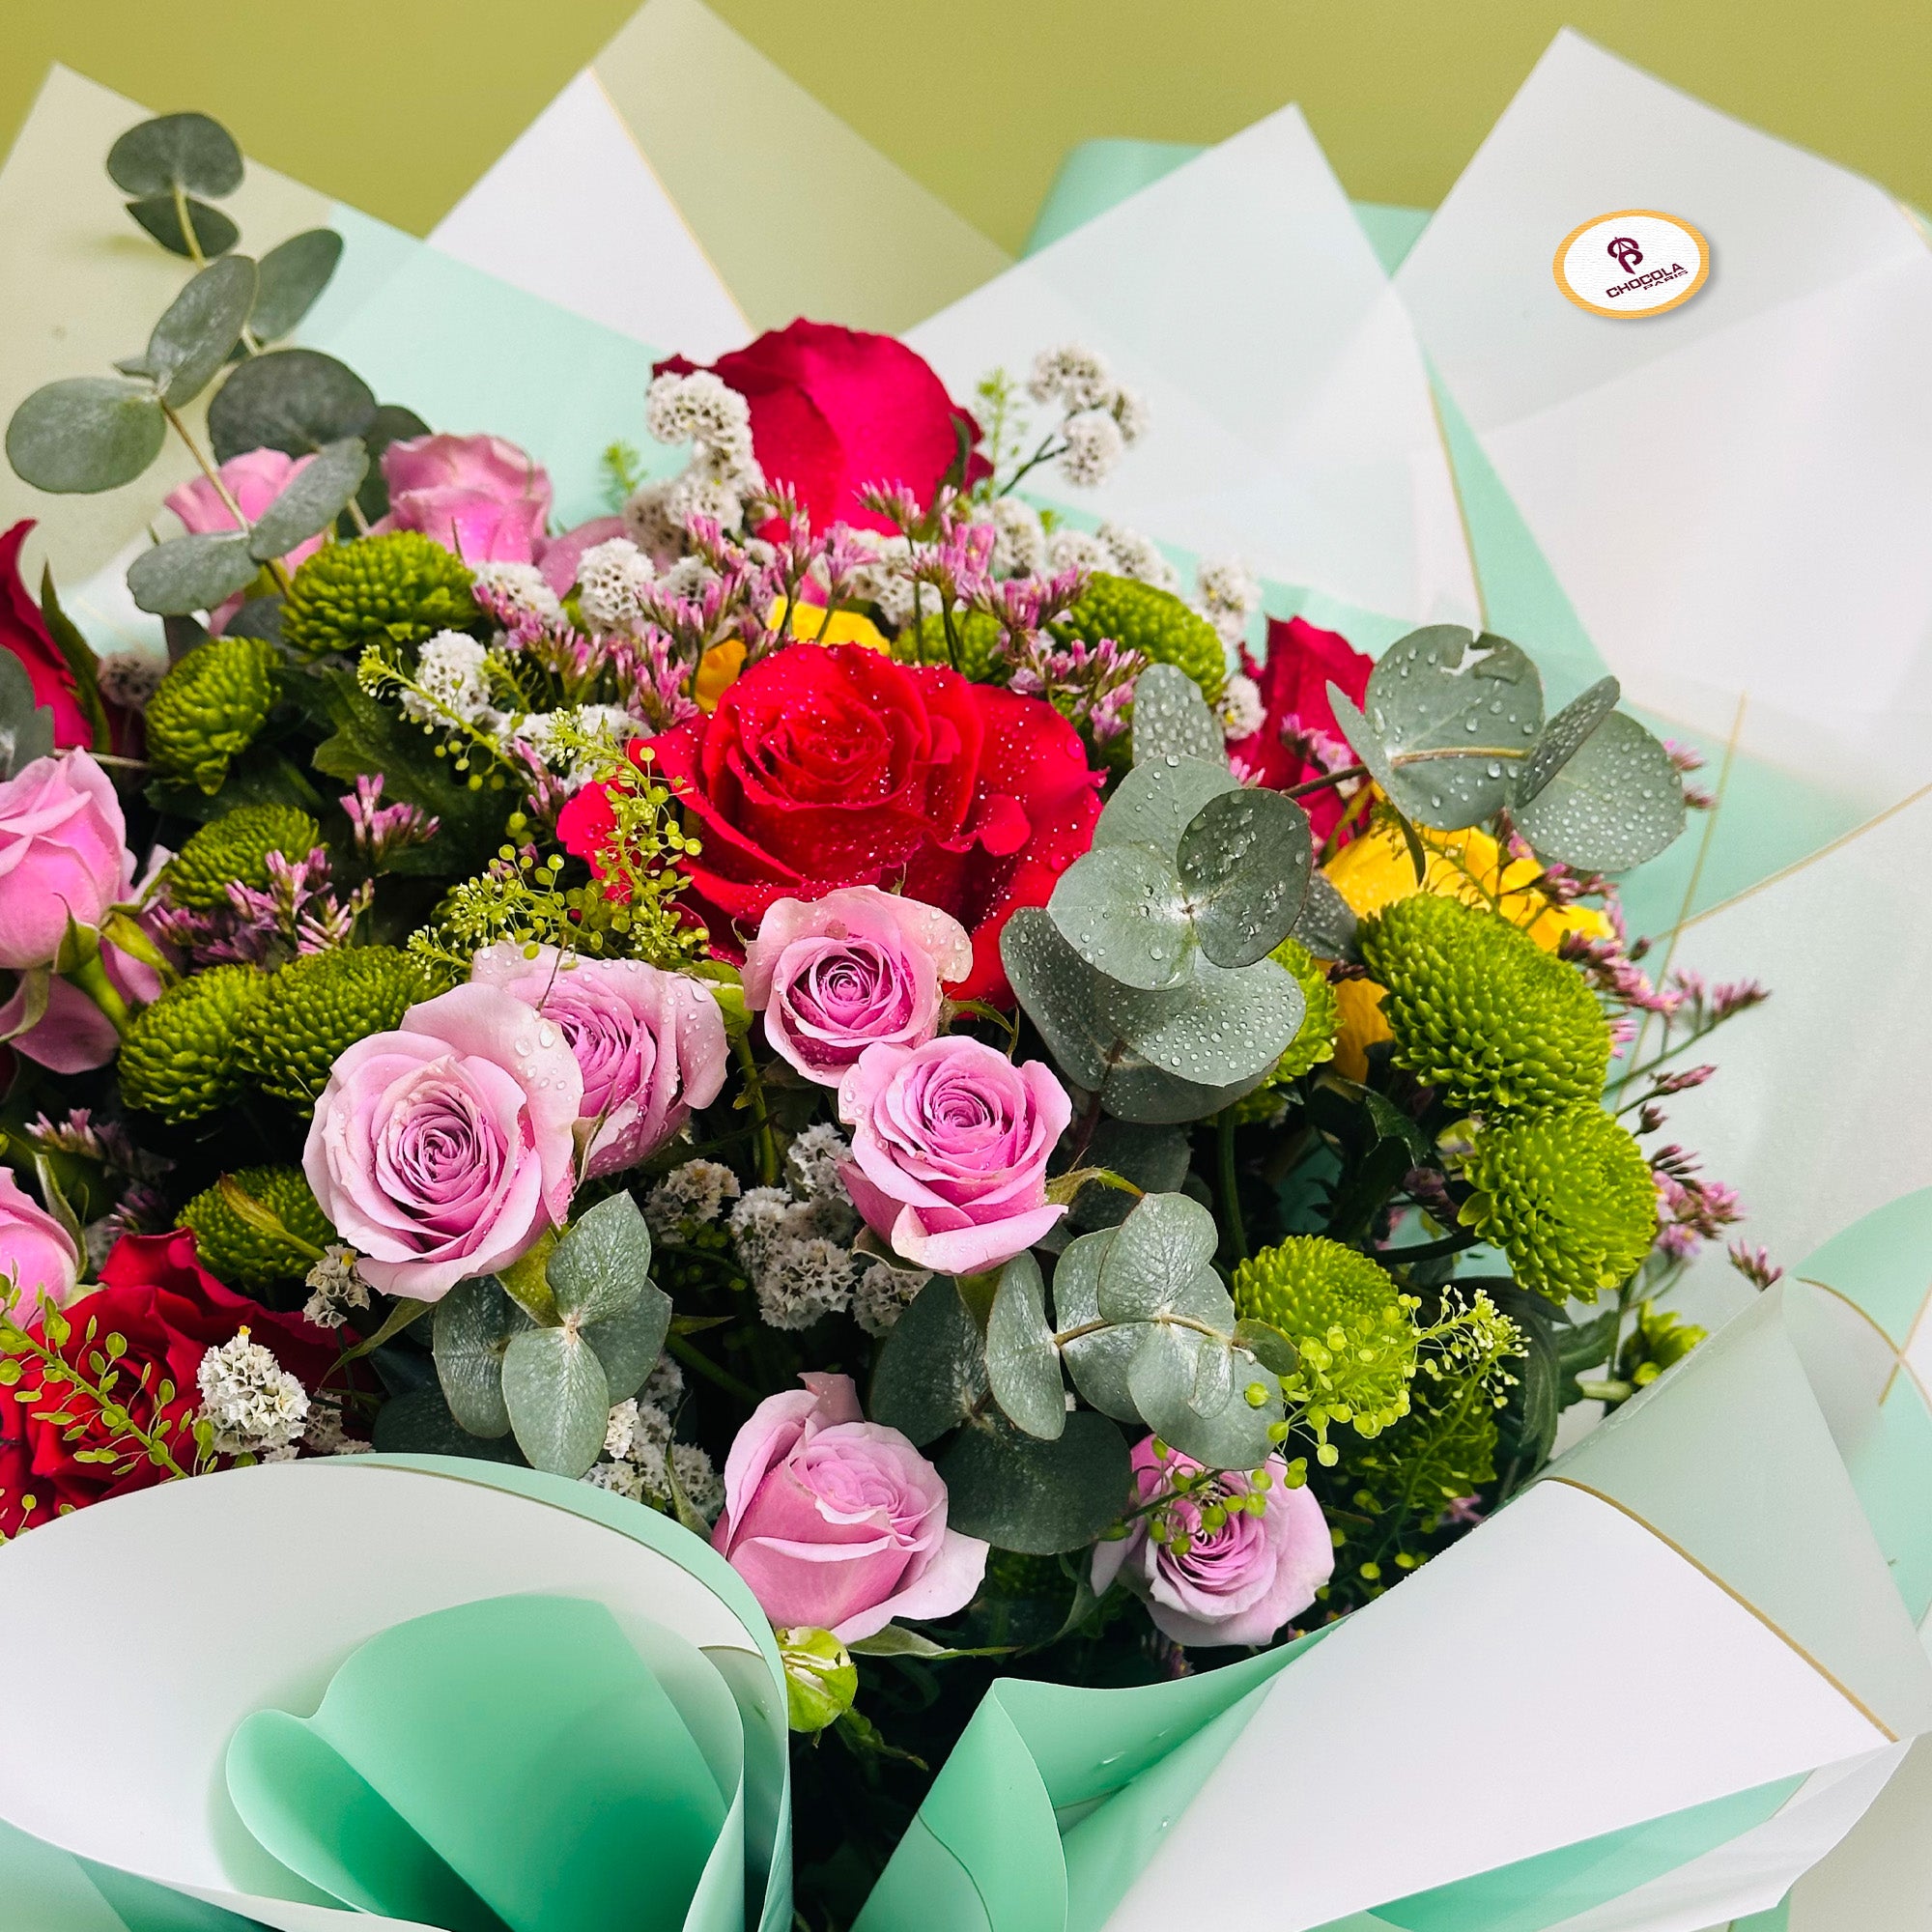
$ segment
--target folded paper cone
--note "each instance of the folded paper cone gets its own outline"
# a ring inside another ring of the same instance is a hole
[[[702,1542],[656,1513],[589,1488],[517,1469],[440,1458],[353,1458],[276,1464],[163,1486],[63,1520],[0,1549],[0,1577],[17,1655],[34,1659],[0,1719],[0,1821],[80,1862],[132,1928],[167,1892],[288,1931],[471,1923],[466,1917],[401,1918],[343,1904],[343,1893],[416,1900],[456,1899],[447,1878],[425,1882],[418,1836],[511,1925],[604,1932],[592,1856],[548,1833],[544,1848],[572,1881],[531,1889],[509,1812],[493,1848],[478,1810],[494,1795],[536,1819],[571,1775],[572,1752],[611,1752],[657,1725],[651,1775],[678,1787],[630,1793],[667,1838],[658,1865],[677,1881],[673,1914],[640,1883],[628,1922],[719,1932],[790,1925],[785,1703],[782,1673],[766,1621],[735,1574]],[[115,1798],[103,1804],[98,1733],[71,1721],[76,1685],[93,1710],[113,1712]],[[427,1678],[441,1684],[445,1719],[412,1706]],[[603,1854],[607,1874],[637,1854],[613,1843]],[[416,1879],[402,1871],[397,1846],[414,1846]],[[599,1833],[598,1804],[580,1804],[586,1832]],[[684,1719],[665,1729],[664,1689]],[[397,1678],[413,1643],[427,1662]],[[580,1917],[554,1915],[581,1895]]]

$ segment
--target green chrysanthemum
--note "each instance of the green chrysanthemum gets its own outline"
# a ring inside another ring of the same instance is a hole
[[[470,592],[472,574],[454,554],[419,532],[399,531],[326,546],[305,561],[298,571],[283,610],[283,636],[293,647],[310,656],[336,649],[354,654],[370,642],[417,643],[444,629],[465,629],[476,623],[479,613]]]
[[[1194,680],[1210,703],[1219,698],[1227,677],[1226,648],[1211,624],[1174,594],[1145,582],[1104,574],[1094,574],[1084,596],[1054,628],[1064,638],[1078,638],[1091,644],[1106,637],[1154,662],[1176,665]]]
[[[421,965],[401,951],[385,947],[337,948],[296,959],[273,975],[258,1009],[249,1046],[249,1066],[262,1089],[310,1115],[337,1057],[357,1039],[397,1027],[406,1009],[431,992]]]
[[[285,1236],[256,1224],[237,1209],[219,1182],[191,1199],[178,1216],[176,1226],[193,1230],[199,1258],[214,1276],[229,1286],[255,1292],[304,1276],[317,1253],[334,1239],[334,1233],[320,1209],[302,1174],[294,1167],[259,1167],[241,1170],[225,1179],[266,1215],[281,1225]]]
[[[242,636],[212,639],[185,655],[163,678],[144,713],[148,757],[168,777],[192,781],[203,793],[213,794],[225,781],[231,761],[253,742],[272,706],[274,651],[267,641]]]
[[[1551,1113],[1495,1121],[1478,1136],[1463,1170],[1476,1191],[1460,1211],[1461,1222],[1508,1254],[1518,1282],[1560,1303],[1573,1296],[1588,1300],[1629,1279],[1649,1253],[1658,1221],[1654,1177],[1631,1133],[1598,1105],[1574,1105]]]
[[[1001,646],[1006,632],[998,619],[986,612],[971,610],[953,612],[953,631],[959,646],[961,673],[975,683],[1005,683],[1008,664]],[[952,664],[944,621],[937,611],[928,610],[917,626],[909,626],[894,640],[893,655],[901,662],[948,667]]]
[[[243,1092],[247,1076],[244,1051],[252,1013],[262,1004],[269,982],[267,977],[245,965],[227,965],[194,975],[164,993],[134,1020],[119,1051],[118,1067],[123,1094],[129,1105],[177,1123],[199,1119],[233,1101]]]
[[[1274,1091],[1310,1071],[1314,1066],[1331,1059],[1340,1026],[1339,1003],[1323,968],[1298,940],[1289,937],[1269,955],[1294,978],[1304,996],[1304,1012],[1299,1027],[1263,1086],[1237,1103],[1236,1122],[1246,1125],[1271,1118],[1281,1103]]]
[[[1458,1106],[1477,1111],[1542,1110],[1601,1096],[1611,1041],[1607,1020],[1579,970],[1544,950],[1508,921],[1487,910],[1433,894],[1416,894],[1395,902],[1362,927],[1360,951],[1372,978],[1388,990],[1383,1009],[1394,1039],[1394,1063],[1443,1093]]]
[[[227,904],[227,887],[232,881],[261,891],[270,885],[267,862],[272,852],[294,862],[304,858],[320,841],[320,827],[309,814],[290,805],[242,805],[192,834],[166,867],[164,877],[169,895],[178,904],[205,912]]]
[[[1292,1405],[1304,1405],[1306,1421],[1321,1441],[1320,1462],[1332,1464],[1338,1454],[1326,1441],[1330,1423],[1349,1423],[1359,1436],[1373,1437],[1407,1414],[1418,1354],[1418,1334],[1412,1316],[1417,1300],[1402,1293],[1392,1276],[1371,1258],[1342,1244],[1317,1236],[1292,1236],[1236,1266],[1233,1294],[1240,1317],[1266,1321],[1286,1334],[1299,1352],[1300,1362],[1282,1383]]]

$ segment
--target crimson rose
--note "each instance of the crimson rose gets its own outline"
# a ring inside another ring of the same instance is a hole
[[[140,1429],[160,1437],[183,1470],[191,1469],[196,1453],[191,1428],[200,1404],[196,1374],[207,1349],[228,1343],[243,1325],[309,1391],[317,1387],[340,1352],[333,1337],[298,1315],[278,1313],[226,1289],[199,1264],[193,1233],[179,1229],[166,1235],[122,1237],[100,1267],[101,1287],[62,1311],[72,1332],[56,1352],[91,1384],[99,1382],[95,1358],[111,1334],[126,1341],[114,1392]],[[168,1473],[100,1416],[99,1403],[69,1385],[48,1378],[31,1357],[23,1357],[18,1384],[0,1390],[0,1533],[10,1537],[61,1512],[153,1486]],[[107,1461],[82,1460],[113,1445],[119,1450]],[[167,1402],[156,1399],[163,1380],[173,1385]]]
[[[818,530],[838,521],[889,533],[895,526],[861,504],[858,492],[868,486],[906,487],[924,509],[958,455],[962,430],[970,445],[980,440],[974,417],[952,405],[940,379],[915,352],[892,337],[800,319],[719,358],[710,368],[725,384],[748,399],[754,455],[768,482],[787,486]],[[657,363],[654,373],[689,374],[698,367],[681,356]],[[974,454],[964,479],[969,485],[990,472],[984,457]]]
[[[79,702],[74,675],[48,630],[42,612],[19,577],[18,558],[26,537],[35,526],[32,520],[23,520],[0,535],[0,644],[18,661],[31,681],[36,704],[52,710],[55,749],[94,746],[94,732]]]
[[[1272,789],[1287,789],[1354,761],[1334,716],[1325,689],[1331,681],[1359,706],[1363,701],[1374,660],[1351,648],[1344,637],[1295,618],[1268,621],[1266,662],[1260,666],[1243,650],[1243,668],[1260,686],[1266,716],[1259,731],[1229,745],[1230,753],[1252,781]],[[1331,788],[1302,799],[1319,843],[1332,831],[1345,807]],[[1325,753],[1326,762],[1317,763],[1304,754],[1311,749]]]
[[[999,933],[1013,909],[1044,903],[1062,871],[1091,845],[1101,776],[1089,769],[1078,733],[1049,703],[1000,688],[973,684],[946,668],[903,666],[868,648],[796,643],[760,662],[727,689],[714,711],[649,741],[651,773],[677,790],[702,851],[680,864],[692,878],[691,903],[705,920],[720,956],[743,958],[738,927],[751,934],[775,898],[812,899],[834,889],[866,884],[894,888],[952,915],[973,935],[974,964],[955,998],[1010,1000],[998,951]],[[593,862],[613,822],[603,789],[588,785],[560,814],[557,833],[568,850]]]

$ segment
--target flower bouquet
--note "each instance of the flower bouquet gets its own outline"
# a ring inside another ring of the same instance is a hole
[[[572,1570],[520,1622],[517,1562],[414,1552],[367,1616],[302,1627],[298,1688],[255,1657],[199,1743],[250,1838],[160,1860],[11,1798],[4,1815],[47,1843],[273,1924],[322,1925],[343,1905],[403,1923],[582,1926],[654,1880],[621,1858],[552,1911],[463,1814],[460,1751],[417,1747],[468,1697],[487,1704],[486,1756],[544,1710],[595,1706],[591,1664],[504,1705],[478,1691],[493,1655],[602,1658],[630,1728],[570,1761],[573,1793],[635,1751],[696,1753],[654,1787],[619,1780],[613,1817],[704,1801],[663,1922],[849,1925],[900,1846],[873,1923],[915,1923],[939,1845],[986,1894],[985,1857],[942,1823],[1014,1690],[1113,1690],[1220,1741],[1223,1781],[1285,1721],[1257,1699],[1367,1654],[1422,1695],[1452,1667],[1391,1634],[1428,1613],[1494,1639],[1498,1580],[1577,1554],[1543,1474],[1562,1431],[1607,1409],[1606,1440],[1655,1447],[1691,1405],[1634,1400],[1704,1340],[1666,1301],[1688,1257],[1738,1219],[1736,1199],[1664,1134],[1670,1097],[1711,1078],[1691,1050],[1763,989],[1648,975],[1615,884],[1680,836],[1697,760],[1620,710],[1614,677],[1552,705],[1530,652],[1501,636],[1429,625],[1369,659],[1338,633],[1268,618],[1237,560],[1180,575],[1147,535],[1041,513],[1026,484],[1092,485],[1159,430],[1097,354],[1068,344],[958,400],[898,341],[802,321],[704,366],[665,360],[644,401],[652,442],[690,453],[674,474],[613,443],[610,514],[556,531],[543,466],[499,438],[440,431],[291,334],[341,253],[320,230],[249,256],[221,208],[243,164],[214,122],[178,114],[128,128],[106,162],[136,221],[185,268],[144,349],[30,395],[6,432],[16,473],[54,494],[125,487],[176,439],[201,470],[127,574],[132,602],[165,623],[167,666],[93,653],[47,577],[36,603],[8,565],[0,699],[0,949],[11,1082],[0,1120],[0,1563],[40,1594],[110,1587],[118,1538],[242,1530],[292,1564],[307,1524],[350,1577],[463,1493],[480,1537],[542,1540],[543,1500],[654,1553],[584,1624]],[[1918,1687],[1887,1718],[1783,1741],[1780,1778],[1907,1733]],[[748,1770],[781,1685],[793,1736],[791,1895],[784,1892],[782,1764]],[[656,1606],[673,1572],[732,1612],[723,1639]],[[387,1806],[352,1857],[321,1814],[369,1790]],[[1595,1493],[1644,1520],[1653,1495],[1609,1450]],[[1045,1827],[1122,1786],[1046,1777]],[[1774,1353],[1809,1319],[1780,1288],[1756,1321]],[[1101,1924],[1159,1833],[1111,1886],[1062,1898]],[[193,1640],[219,1659],[226,1611],[203,1578]],[[716,1901],[728,1810],[749,1889]],[[1719,1767],[1645,1817],[1735,1792]],[[691,1648],[753,1660],[711,1689]],[[174,1481],[269,1463],[296,1467],[210,1486]],[[1770,1291],[1778,1269],[1739,1243],[1737,1267]]]

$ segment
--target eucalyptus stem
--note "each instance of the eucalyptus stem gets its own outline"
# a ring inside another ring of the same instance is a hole
[[[1234,1144],[1235,1109],[1232,1105],[1221,1110],[1216,1119],[1218,1179],[1225,1226],[1223,1231],[1226,1248],[1232,1262],[1238,1263],[1248,1259],[1248,1247],[1239,1201]]]
[[[163,415],[191,454],[222,503],[234,518],[239,530],[246,534],[252,526],[215,467],[201,448],[172,406],[162,397],[156,397]],[[291,578],[279,558],[269,560],[266,566],[285,595],[291,589]]]
[[[1303,797],[1349,781],[1355,779],[1369,776],[1366,764],[1356,763],[1286,789],[1283,795],[1292,799]]]

